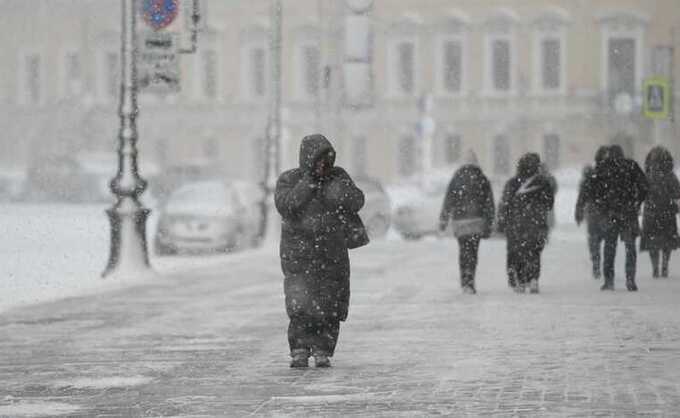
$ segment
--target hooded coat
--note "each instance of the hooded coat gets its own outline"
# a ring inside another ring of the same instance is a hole
[[[637,237],[640,233],[638,218],[640,206],[647,196],[648,190],[648,183],[644,173],[635,161],[624,158],[623,154],[618,147],[612,146],[606,159],[596,166],[595,171],[588,185],[587,195],[601,217],[603,231],[613,231],[624,234],[622,238],[629,239]]]
[[[676,216],[678,209],[677,201],[680,197],[680,183],[673,171],[673,159],[669,152],[661,147],[655,147],[649,153],[645,162],[645,170],[649,184],[649,192],[644,203],[641,241],[640,246],[641,250],[650,250],[673,249],[678,248],[680,241],[678,234]]]
[[[473,164],[466,164],[458,169],[454,174],[449,184],[444,200],[440,216],[440,229],[444,230],[450,220],[454,221],[480,218],[484,221],[485,229],[479,234],[483,238],[488,238],[490,234],[495,215],[495,209],[492,189],[490,183],[479,167]]]
[[[537,154],[530,153],[524,155],[518,162],[516,175],[506,182],[498,212],[498,229],[506,234],[509,241],[516,242],[533,242],[537,241],[544,242],[547,237],[549,228],[548,221],[548,213],[553,209],[554,201],[554,190],[549,179],[539,172],[540,159]]]
[[[364,204],[364,193],[357,187],[344,169],[334,166],[335,152],[330,142],[323,135],[311,135],[303,139],[300,148],[299,167],[283,173],[278,180],[275,192],[275,205],[282,218],[280,250],[281,266],[285,277],[284,288],[288,317],[305,316],[323,320],[345,320],[348,313],[350,290],[350,268],[344,219],[346,213],[356,214]],[[331,168],[327,176],[319,177],[314,173],[314,168],[320,158],[326,158]]]

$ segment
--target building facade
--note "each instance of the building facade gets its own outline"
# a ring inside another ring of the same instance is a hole
[[[528,151],[538,151],[551,169],[579,167],[590,161],[598,145],[618,143],[639,161],[655,143],[667,145],[677,158],[680,149],[676,124],[669,120],[655,122],[642,117],[642,88],[645,78],[663,76],[673,80],[680,75],[679,45],[680,9],[674,0],[283,0],[282,70],[283,120],[282,167],[296,166],[298,141],[306,134],[322,131],[338,145],[339,162],[351,172],[393,181],[428,169],[459,164],[467,150],[474,150],[484,170],[500,181],[513,173],[516,158]],[[39,155],[91,151],[112,151],[116,148],[120,53],[120,1],[114,0],[0,0],[4,11],[0,51],[1,163],[30,165]],[[264,141],[271,96],[270,0],[202,0],[203,19],[197,53],[179,56],[179,91],[170,93],[143,93],[140,99],[140,153],[165,166],[193,163],[221,166],[226,176],[261,179],[265,162]],[[179,1],[184,12],[191,0]]]

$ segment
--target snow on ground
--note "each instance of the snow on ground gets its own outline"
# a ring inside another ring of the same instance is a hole
[[[12,307],[69,297],[118,289],[132,285],[142,280],[125,281],[101,279],[101,274],[108,259],[110,229],[105,211],[108,205],[85,205],[53,204],[33,205],[0,203],[0,229],[2,236],[0,243],[0,312]],[[156,258],[151,254],[151,263],[157,272],[164,274],[207,268],[237,261],[248,256],[249,250],[241,253],[217,256],[188,256]],[[562,225],[573,225],[573,210],[577,194],[578,170],[565,170],[555,174],[560,186],[556,201],[556,221]],[[270,242],[259,252],[276,253],[278,243]],[[148,225],[148,236],[153,237],[155,222],[153,209]],[[397,233],[391,230],[387,237],[388,241],[401,241]],[[581,238],[584,232],[570,228],[566,234],[576,233]]]
[[[125,281],[101,279],[101,275],[108,260],[110,228],[106,214],[107,205],[46,204],[42,205],[10,204],[0,204],[0,230],[2,234],[0,241],[0,312],[12,307],[124,288],[148,279],[140,277]],[[179,257],[157,258],[150,254],[152,264],[156,271],[162,274],[207,267],[239,259],[239,255]],[[148,226],[148,236],[152,238],[155,225],[153,211]]]

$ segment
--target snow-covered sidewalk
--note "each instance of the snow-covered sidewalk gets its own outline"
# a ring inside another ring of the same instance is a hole
[[[187,416],[321,416],[546,415],[671,415],[680,410],[680,305],[680,263],[674,258],[671,279],[652,280],[646,255],[639,257],[639,293],[626,292],[619,277],[616,292],[599,292],[599,282],[590,278],[583,230],[568,228],[556,231],[545,253],[541,295],[515,295],[506,286],[504,241],[494,239],[482,243],[476,295],[462,295],[457,282],[455,241],[430,239],[419,242],[379,241],[353,252],[352,297],[349,320],[342,325],[338,349],[331,370],[290,370],[288,366],[285,313],[280,269],[274,248],[208,260],[192,269],[182,268],[187,259],[178,259],[174,271],[131,289],[8,310],[0,319],[0,394],[0,416],[60,415]],[[622,273],[621,254],[616,269]]]

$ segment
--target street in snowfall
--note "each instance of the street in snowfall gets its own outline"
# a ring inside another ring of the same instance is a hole
[[[33,416],[402,416],[521,415],[594,416],[675,416],[680,410],[680,271],[680,259],[672,259],[669,279],[652,279],[647,260],[639,260],[639,292],[627,292],[619,274],[615,292],[600,292],[601,281],[591,278],[584,231],[564,223],[554,231],[544,255],[540,294],[515,294],[506,284],[504,239],[485,240],[481,246],[476,296],[461,294],[457,269],[457,245],[453,239],[425,239],[414,243],[391,236],[352,252],[352,297],[349,318],[343,325],[332,369],[289,369],[283,284],[276,245],[222,256],[152,258],[158,276],[140,281],[114,284],[95,278],[106,256],[106,222],[99,207],[53,207],[35,212],[20,206],[3,206],[2,230],[7,232],[1,248],[2,260],[16,260],[13,283],[24,281],[43,302],[18,307],[12,296],[22,297],[20,289],[3,283],[0,327],[0,416],[14,417]],[[55,300],[52,287],[78,296]],[[52,260],[50,265],[33,265],[31,259]],[[64,274],[59,271],[71,263],[81,266]],[[621,250],[616,271],[623,272]],[[83,238],[73,240],[73,229]]]

